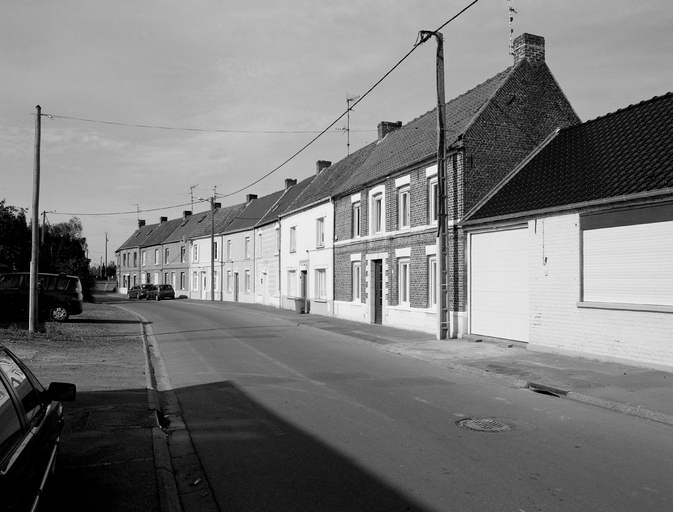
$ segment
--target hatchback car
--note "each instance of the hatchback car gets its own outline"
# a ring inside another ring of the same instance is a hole
[[[38,313],[41,317],[58,322],[63,322],[73,315],[80,315],[83,311],[83,297],[80,279],[76,276],[61,274],[38,273]],[[9,315],[28,315],[30,299],[30,273],[26,272],[0,274],[0,314]]]
[[[76,385],[68,383],[51,383],[46,391],[28,368],[9,350],[0,343],[0,482],[2,510],[19,511],[35,509],[49,477],[54,470],[58,445],[63,424],[63,408],[61,402],[74,401],[76,394]]]
[[[142,299],[146,297],[148,291],[154,288],[154,284],[144,284],[132,286],[129,290],[127,294],[127,298],[132,299]]]
[[[161,284],[159,285],[155,285],[153,289],[147,291],[146,298],[148,300],[154,299],[158,301],[164,299],[175,299],[175,292],[171,284]]]

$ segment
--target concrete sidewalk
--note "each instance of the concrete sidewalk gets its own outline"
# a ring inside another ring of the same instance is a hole
[[[508,386],[521,387],[594,405],[673,426],[673,373],[583,358],[549,354],[527,350],[524,345],[473,337],[468,339],[436,340],[429,334],[343,320],[253,304],[223,303],[231,307],[239,307],[252,313],[284,320],[308,327],[343,335],[374,348],[411,357],[458,371],[500,381]]]

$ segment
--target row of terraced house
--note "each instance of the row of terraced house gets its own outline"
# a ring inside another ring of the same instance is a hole
[[[140,221],[137,231],[116,251],[120,291],[141,283],[171,283],[179,294],[195,299],[257,303],[357,321],[413,329],[440,337],[438,238],[438,201],[445,200],[448,332],[450,338],[472,335],[524,342],[530,349],[634,363],[650,367],[673,369],[673,127],[673,96],[669,93],[582,123],[546,64],[544,38],[526,33],[515,39],[513,65],[446,104],[446,195],[440,199],[437,190],[437,109],[408,122],[380,122],[377,140],[337,162],[317,161],[315,174],[301,181],[286,179],[284,189],[262,197],[248,195],[245,203],[224,207],[213,203],[211,210],[150,224]]]

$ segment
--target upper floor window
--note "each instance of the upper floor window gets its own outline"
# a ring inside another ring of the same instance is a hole
[[[256,249],[256,253],[258,257],[261,257],[262,255],[262,233],[258,233],[257,240]]]
[[[244,247],[244,251],[245,259],[250,259],[250,237],[245,237]]]
[[[141,256],[141,265],[144,266],[146,265],[146,251],[142,251]]]
[[[218,243],[219,242],[215,241],[213,243],[213,248],[214,258],[216,261],[219,260],[219,250]]]
[[[352,204],[352,226],[351,233],[353,238],[360,237],[361,235],[361,203],[358,201]]]
[[[439,201],[438,186],[437,177],[435,176],[428,180],[428,196],[427,200],[428,206],[428,224],[436,224],[438,220],[439,208]]]
[[[291,228],[290,226],[290,249],[289,247],[290,252],[296,252],[296,226],[292,226]]]
[[[377,193],[372,196],[371,207],[371,228],[372,234],[380,233],[384,231],[384,215],[385,213],[383,205],[383,193]]]
[[[324,217],[323,217],[316,220],[316,247],[324,247],[325,243],[325,226]]]
[[[227,240],[226,257],[227,260],[230,261],[232,260],[232,242],[231,240]]]
[[[196,262],[199,260],[199,256],[198,245],[195,244],[193,247],[193,261]]]
[[[278,227],[276,228],[275,229],[275,252],[277,255],[280,251],[280,239],[281,241],[280,234],[280,228]]]
[[[133,254],[133,266],[136,267],[137,265],[137,254],[135,251]]]
[[[154,264],[157,265],[159,264],[159,249],[155,249],[154,252]]]
[[[186,261],[186,249],[183,245],[181,248],[180,259],[181,263],[185,263]]]
[[[405,186],[398,189],[398,229],[410,228],[410,190],[409,186]]]
[[[123,262],[123,266],[126,266],[127,264],[127,255],[125,252],[122,256]]]
[[[165,248],[164,261],[165,264],[167,264],[169,263],[169,259],[170,253],[169,248]]]

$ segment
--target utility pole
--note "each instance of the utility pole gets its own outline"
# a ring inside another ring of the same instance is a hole
[[[202,201],[207,201],[210,203],[211,221],[211,240],[210,244],[211,248],[211,277],[210,281],[211,295],[211,301],[214,301],[215,283],[215,278],[214,274],[215,266],[215,252],[214,229],[214,221],[215,201],[216,197],[214,188],[214,195],[209,198],[197,198]]]
[[[421,31],[421,41],[425,42],[433,35],[437,42],[436,65],[437,113],[437,183],[438,205],[437,259],[438,269],[438,293],[437,308],[438,326],[437,335],[438,339],[448,339],[451,333],[450,324],[449,273],[447,238],[446,172],[445,123],[445,100],[444,67],[443,36],[440,32]]]
[[[109,241],[107,232],[105,232],[105,264],[104,269],[106,280],[107,278],[107,274],[108,250],[107,252],[108,246],[108,241]]]
[[[36,109],[35,142],[34,155],[33,189],[32,212],[32,245],[30,270],[29,309],[29,332],[33,333],[37,331],[38,309],[38,294],[39,244],[40,240],[39,235],[39,202],[40,180],[40,154],[41,132],[41,107],[37,104]]]

